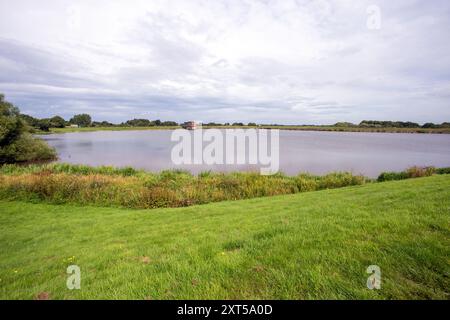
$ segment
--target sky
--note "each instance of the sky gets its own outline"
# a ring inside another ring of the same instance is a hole
[[[388,120],[442,123],[450,119],[450,0],[394,0],[381,1],[351,0],[172,0],[130,1],[0,0],[0,91],[24,113],[41,118],[60,114],[67,119],[78,113],[88,113],[97,121],[120,122],[135,118],[187,121],[246,122],[292,124],[331,124],[339,121]]]

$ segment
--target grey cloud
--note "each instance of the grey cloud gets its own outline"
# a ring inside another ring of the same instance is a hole
[[[21,5],[10,4],[10,14],[0,11],[0,92],[24,110],[41,117],[59,114],[68,117],[79,111],[90,112],[96,120],[122,121],[139,115],[182,121],[193,117],[207,121],[244,121],[291,123],[357,121],[368,118],[390,117],[402,120],[443,122],[450,119],[449,97],[450,79],[450,43],[446,40],[450,26],[450,3],[445,0],[437,0],[432,3],[416,0],[378,1],[382,16],[382,29],[377,31],[367,30],[366,25],[368,0],[353,2],[340,0],[256,1],[240,2],[218,1],[177,1],[170,7],[165,1],[149,4],[131,14],[124,3],[119,29],[95,36],[95,26],[102,27],[101,15],[91,23],[92,30],[79,36],[61,25],[61,32],[54,27],[62,20],[60,9],[45,1],[28,5],[31,11],[40,9],[50,21],[40,20],[38,25],[32,22],[33,15],[23,11]],[[96,4],[106,17],[113,6]],[[76,3],[85,11],[90,9],[88,2],[81,1]],[[43,35],[37,46],[33,33]],[[24,18],[11,22],[20,13]],[[112,2],[120,8],[120,2]]]

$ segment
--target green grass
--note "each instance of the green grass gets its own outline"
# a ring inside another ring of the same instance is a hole
[[[42,292],[47,292],[52,299],[248,299],[252,298],[291,299],[449,299],[450,241],[450,175],[444,175],[400,181],[395,181],[276,197],[226,202],[172,209],[136,210],[0,201],[0,299],[32,299]],[[374,264],[380,266],[382,274],[382,289],[373,291],[366,289],[366,267]],[[66,285],[66,267],[72,264],[80,266],[82,274],[81,290],[67,290]]]

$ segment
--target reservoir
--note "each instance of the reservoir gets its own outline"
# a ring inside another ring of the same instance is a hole
[[[300,131],[279,130],[279,167],[281,172],[290,175],[306,172],[320,175],[334,171],[346,171],[371,177],[375,177],[383,171],[400,171],[412,166],[450,167],[450,134],[419,134],[340,132]],[[143,130],[141,131],[110,131],[80,132],[40,136],[56,149],[60,162],[91,165],[92,166],[107,165],[119,167],[129,166],[139,169],[156,172],[167,169],[186,169],[195,174],[207,170],[224,172],[237,171],[258,171],[259,165],[208,165],[204,164],[176,165],[171,161],[171,150],[178,143],[171,140],[172,130]]]

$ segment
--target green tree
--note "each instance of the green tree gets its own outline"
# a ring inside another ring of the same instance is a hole
[[[78,115],[74,115],[74,116],[70,121],[71,124],[75,124],[79,126],[80,127],[88,127],[91,125],[92,121],[91,116],[87,114],[76,114]]]
[[[25,123],[20,119],[19,114],[19,109],[8,102],[4,100],[4,95],[0,93],[0,147],[8,145],[24,132],[26,127]]]
[[[110,127],[114,126],[114,124],[107,121],[98,122],[94,121],[92,124],[93,127]]]
[[[333,125],[336,127],[355,127],[356,125],[352,123],[348,122],[338,122]]]
[[[51,126],[51,123],[49,119],[40,119],[37,124],[37,128],[42,131],[48,132]]]
[[[59,116],[55,116],[49,119],[49,121],[50,127],[57,128],[64,128],[66,125],[66,120]]]
[[[177,126],[178,124],[177,122],[171,121],[165,121],[161,123],[161,126]]]
[[[37,127],[39,122],[39,119],[33,117],[25,114],[21,114],[18,116],[30,126],[33,127]]]
[[[127,126],[138,127],[146,127],[151,126],[151,124],[150,120],[146,119],[135,119],[131,120],[128,120],[126,123]]]
[[[421,127],[424,128],[438,128],[439,126],[433,123],[426,123]]]
[[[29,128],[24,120],[20,116],[19,109],[9,102],[5,101],[3,94],[0,94],[0,164],[5,163],[9,163],[40,160],[46,160],[55,158],[55,151],[47,145],[44,141],[34,137],[29,132]]]

